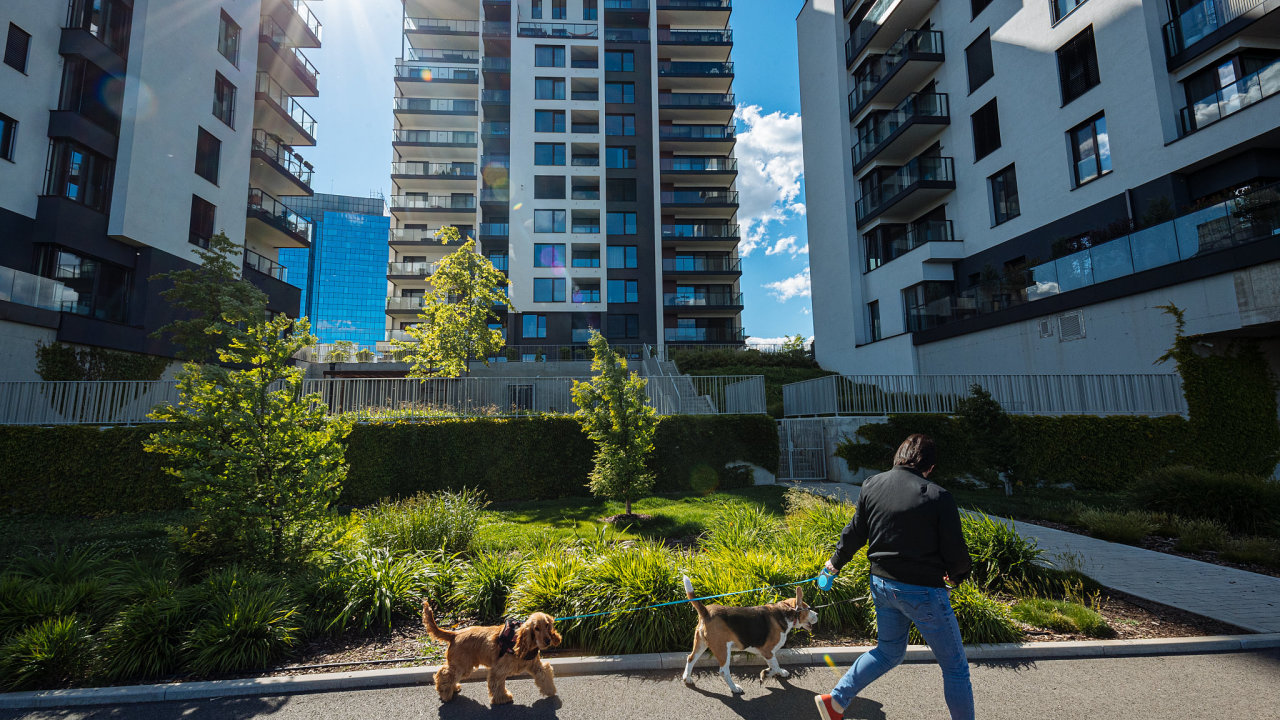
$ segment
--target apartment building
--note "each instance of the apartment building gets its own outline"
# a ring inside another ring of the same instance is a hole
[[[54,341],[169,356],[174,348],[149,335],[174,317],[153,275],[193,266],[196,251],[219,231],[244,245],[244,276],[267,292],[271,312],[298,314],[298,289],[285,283],[275,255],[279,248],[308,246],[311,226],[281,203],[280,197],[309,195],[312,169],[293,148],[315,144],[316,124],[296,100],[318,94],[317,73],[302,49],[320,47],[321,25],[303,0],[71,0],[67,2],[9,2],[0,7],[4,59],[0,75],[0,378],[34,380],[34,344]]]
[[[743,344],[738,236],[730,0],[405,0],[403,54],[396,71],[391,257],[394,268],[428,269],[449,251],[433,238],[438,227],[451,224],[477,239],[482,250],[509,279],[508,292],[515,309],[501,322],[509,346],[525,348],[519,359],[546,358],[545,347],[585,345],[593,328],[619,345]],[[414,323],[430,278],[422,272],[394,272],[387,304],[389,338]]]
[[[1187,332],[1219,337],[1275,338],[1280,315],[1280,99],[1280,12],[1274,2],[1195,0],[972,0],[947,4],[929,0],[808,0],[797,17],[816,351],[822,366],[848,373],[1143,373],[1171,345],[1174,324],[1158,307],[1171,302],[1187,310]]]

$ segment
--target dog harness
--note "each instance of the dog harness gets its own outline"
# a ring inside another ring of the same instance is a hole
[[[516,620],[508,620],[497,639],[499,650],[499,657],[508,654],[513,654],[517,633],[522,626],[524,622]],[[536,648],[518,659],[526,661],[532,659],[538,655],[538,649]]]

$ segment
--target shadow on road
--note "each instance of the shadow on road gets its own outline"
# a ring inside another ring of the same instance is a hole
[[[515,703],[490,707],[487,702],[481,702],[464,695],[458,695],[452,700],[439,706],[439,717],[443,720],[468,720],[472,718],[481,718],[497,720],[530,720],[550,718],[556,718],[562,702],[558,696],[541,698],[529,705]]]
[[[120,718],[155,720],[225,720],[229,718],[265,717],[280,711],[289,703],[291,696],[270,697],[240,697],[168,703],[127,704],[114,706],[41,709],[37,711],[41,718],[74,718],[78,720],[112,720]],[[0,719],[11,717],[22,717],[27,711],[0,711]]]

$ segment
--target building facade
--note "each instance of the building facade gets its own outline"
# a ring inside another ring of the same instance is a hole
[[[808,0],[797,18],[816,352],[822,366],[848,373],[1143,373],[1173,343],[1173,321],[1157,307],[1171,302],[1186,310],[1188,333],[1272,338],[1280,318],[1280,195],[1280,11],[1274,3],[1153,0],[1058,0],[1030,3],[996,0],[944,3],[927,0]]]
[[[278,262],[286,269],[288,282],[301,288],[300,314],[309,318],[312,332],[323,345],[347,340],[372,351],[384,338],[386,316],[383,303],[387,293],[387,244],[391,222],[382,197],[356,197],[318,193],[313,196],[288,199],[289,208],[312,223],[313,239],[310,249],[280,249]]]
[[[56,341],[167,356],[175,349],[149,335],[174,317],[153,275],[193,266],[196,250],[219,231],[244,245],[244,275],[268,293],[270,311],[296,315],[299,291],[283,282],[275,251],[310,244],[310,227],[278,201],[279,196],[310,195],[311,168],[291,147],[315,143],[315,123],[294,98],[317,95],[317,73],[301,49],[319,47],[321,26],[303,0],[71,0],[67,2],[10,2],[0,8],[4,64],[0,66],[0,348],[0,378],[34,379],[34,343]]]
[[[515,309],[502,320],[509,346],[527,348],[522,357],[537,358],[539,347],[585,345],[591,329],[600,329],[614,344],[742,344],[733,112],[729,0],[405,0],[403,55],[396,72],[391,293],[387,300],[389,338],[414,323],[432,264],[449,252],[433,238],[439,226],[454,225],[478,240],[482,250],[509,278],[508,292]]]

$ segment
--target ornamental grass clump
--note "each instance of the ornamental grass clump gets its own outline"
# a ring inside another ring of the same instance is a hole
[[[1035,540],[1021,537],[1013,527],[994,520],[982,513],[966,513],[961,516],[962,529],[973,564],[971,580],[982,587],[991,590],[1003,590],[1014,584],[1033,581],[1042,574],[1044,568],[1041,562],[1044,552]]]
[[[358,512],[366,542],[372,547],[385,549],[393,553],[411,552],[455,554],[472,550],[487,503],[479,491],[464,488],[459,491],[447,491],[429,494],[424,492],[396,502],[381,501],[377,506]]]
[[[272,576],[248,572],[233,566],[213,574],[197,588],[201,611],[192,625],[182,649],[189,670],[203,675],[264,669],[294,648],[301,641],[301,619],[298,604],[288,587]]]
[[[324,570],[319,571],[317,596],[327,602],[329,607],[321,610],[328,619],[326,629],[339,632],[353,629],[362,632],[388,632],[396,620],[418,616],[423,597],[439,599],[440,567],[418,554],[393,555],[383,548],[367,548],[355,552],[334,556]],[[335,610],[332,604],[344,603]]]
[[[1116,633],[1099,613],[1081,604],[1069,601],[1044,598],[1025,598],[1016,602],[1011,609],[1012,617],[1025,624],[1059,633],[1082,634],[1092,638],[1113,638]]]
[[[978,587],[971,583],[965,583],[951,590],[951,603],[958,622],[962,639],[965,644],[1007,643],[1016,642],[1022,639],[1023,634],[1015,622],[1007,605],[983,593]]]
[[[0,686],[6,690],[41,689],[65,686],[83,679],[87,673],[92,640],[87,622],[79,615],[48,618],[28,626],[11,637],[0,650]]]
[[[527,563],[527,557],[520,553],[502,553],[477,556],[461,569],[455,583],[452,597],[455,609],[486,624],[496,622],[504,616],[509,595],[518,584]]]
[[[1217,551],[1221,550],[1230,543],[1230,535],[1225,525],[1215,520],[1195,519],[1178,519],[1175,524],[1177,539],[1175,549],[1186,552]]]
[[[577,574],[569,589],[577,598],[577,614],[642,607],[686,598],[681,581],[681,556],[657,543],[637,542],[632,544],[616,544],[599,557],[592,558]],[[681,604],[661,608],[572,621],[558,626],[574,644],[604,654],[644,653],[677,650],[689,644],[696,621],[696,614],[688,604]]]
[[[1156,530],[1159,524],[1150,513],[1143,511],[1117,511],[1086,508],[1077,513],[1076,518],[1089,534],[1104,540],[1128,544],[1137,544]]]
[[[767,547],[775,543],[782,534],[783,522],[763,508],[755,505],[733,504],[725,507],[708,521],[706,535],[699,544],[704,551],[724,550],[737,551]]]

